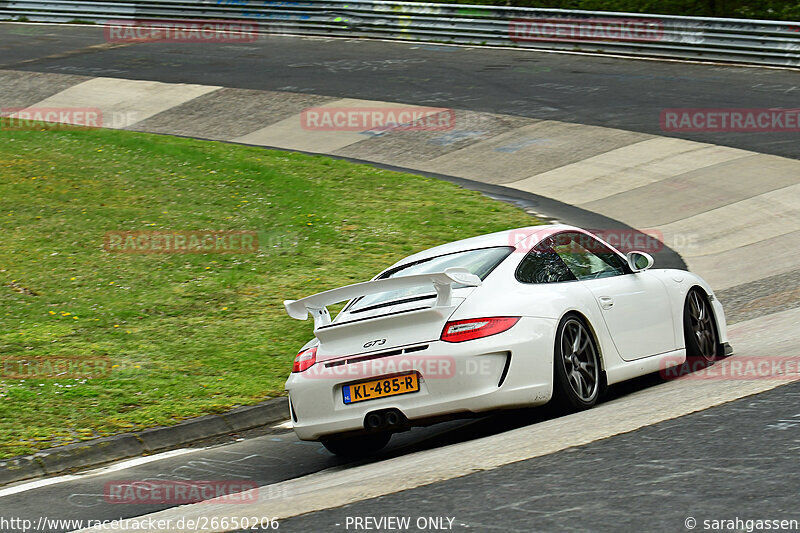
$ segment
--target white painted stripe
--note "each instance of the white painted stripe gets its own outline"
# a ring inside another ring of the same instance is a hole
[[[298,150],[316,153],[330,153],[355,143],[369,139],[371,135],[365,132],[357,131],[327,131],[308,128],[302,123],[302,113],[292,116],[266,127],[237,138],[233,139],[234,142]],[[425,106],[417,106],[388,102],[352,99],[341,99],[314,107],[319,110],[340,108],[350,110],[364,110],[378,108],[394,109],[423,110]]]
[[[716,291],[799,269],[797,254],[790,251],[800,250],[800,229],[793,232],[714,254],[690,257],[685,259],[691,271],[700,273]]]
[[[70,110],[78,109],[99,109],[102,114],[102,127],[117,129],[129,127],[150,117],[205,94],[218,90],[221,87],[211,86],[106,78],[94,78],[68,88],[29,107],[18,114],[46,108]],[[66,123],[81,124],[81,120],[73,118]]]
[[[504,184],[510,187],[555,198],[563,202],[574,204],[586,203],[720,163],[752,155],[748,151],[665,137],[658,137],[613,150],[596,156],[521,180]]]
[[[410,167],[490,183],[504,183],[513,182],[543,173],[649,139],[652,135],[596,126],[590,126],[550,120],[532,122],[532,123],[485,139],[456,151],[452,151],[428,161],[420,161]],[[507,150],[516,145],[517,149]]]
[[[701,213],[661,227],[666,241],[676,243],[674,249],[686,259],[694,257],[720,253],[793,232],[800,228],[800,183],[799,183]],[[791,253],[795,251],[779,247],[769,252],[781,254]],[[693,236],[692,241],[683,240],[682,236]]]
[[[207,448],[194,448],[192,449],[178,449],[144,457],[140,457],[123,461],[99,468],[86,471],[81,473],[41,479],[22,484],[9,487],[4,489],[0,489],[0,498],[11,495],[47,486],[105,474],[126,469],[145,464],[206,449]]]
[[[592,409],[495,435],[353,467],[334,469],[259,488],[257,503],[232,506],[223,504],[201,503],[166,510],[144,516],[152,520],[171,519],[174,525],[180,518],[267,516],[281,519],[348,504],[449,479],[578,446],[706,409],[786,384],[787,380],[754,381],[678,379],[625,396]],[[730,339],[739,356],[758,357],[797,353],[800,343],[795,331],[800,315],[799,308],[740,323],[730,329]],[[715,375],[724,375],[720,367],[736,360],[737,355],[718,364]],[[191,531],[173,526],[168,531]],[[766,327],[770,330],[770,336],[760,334]],[[102,531],[97,528],[82,531]]]

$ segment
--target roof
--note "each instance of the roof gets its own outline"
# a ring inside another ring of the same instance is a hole
[[[558,231],[567,230],[584,231],[572,226],[560,224],[551,224],[519,228],[477,236],[441,245],[416,253],[397,262],[391,268],[446,254],[467,250],[499,246],[516,246],[534,235],[537,241]]]

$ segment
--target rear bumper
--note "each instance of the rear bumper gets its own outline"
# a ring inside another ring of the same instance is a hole
[[[553,341],[557,324],[555,320],[524,318],[508,331],[495,336],[459,343],[431,342],[424,351],[376,359],[358,368],[341,369],[342,376],[309,372],[292,374],[286,384],[296,421],[292,421],[295,432],[302,440],[318,440],[326,436],[364,429],[364,417],[371,411],[393,408],[400,410],[412,425],[437,417],[461,413],[478,413],[497,409],[539,405],[546,403],[552,395],[552,381]],[[399,372],[418,372],[421,390],[412,393],[347,404],[343,400],[342,386]]]

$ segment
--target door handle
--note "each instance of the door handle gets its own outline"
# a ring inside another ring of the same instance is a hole
[[[614,304],[613,298],[604,296],[603,297],[599,297],[599,301],[602,308],[603,309],[607,310],[612,308]]]

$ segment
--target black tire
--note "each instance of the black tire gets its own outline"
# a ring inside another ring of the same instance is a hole
[[[707,297],[704,292],[695,288],[689,291],[685,302],[683,316],[683,326],[687,360],[692,366],[706,366],[714,363],[719,355],[719,343],[713,311]]]
[[[333,438],[323,439],[321,442],[330,452],[338,456],[350,458],[358,458],[368,456],[377,452],[386,446],[390,439],[392,434],[388,432],[377,433],[340,438]]]
[[[571,411],[588,409],[595,405],[603,389],[604,377],[596,341],[585,321],[576,315],[567,315],[561,321],[556,332],[554,364],[554,389],[553,398],[555,406]]]

